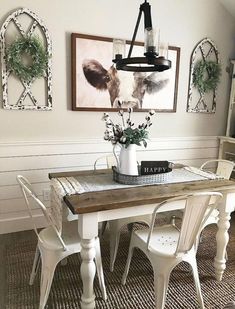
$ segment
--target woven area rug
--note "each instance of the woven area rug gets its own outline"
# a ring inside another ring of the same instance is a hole
[[[105,234],[101,242],[102,248],[102,255],[108,298],[106,302],[102,300],[97,280],[95,278],[95,292],[97,299],[97,309],[131,309],[135,308],[148,309],[154,308],[153,273],[150,263],[141,251],[135,250],[126,286],[121,285],[121,279],[124,269],[127,255],[129,240],[129,234],[125,228],[122,233],[115,269],[112,274],[109,270],[109,250],[108,233]],[[1,291],[5,293],[3,300],[5,304],[1,309],[34,309],[38,308],[39,300],[39,275],[33,287],[28,285],[29,277],[33,260],[36,243],[36,238],[32,231],[28,231],[1,236],[1,259],[4,266],[4,272],[0,277],[2,286]],[[231,224],[227,266],[222,282],[217,282],[214,276],[213,259],[215,255],[215,240],[216,226],[207,227],[203,234],[203,239],[199,246],[198,257],[198,265],[202,291],[206,308],[224,308],[225,304],[235,299],[235,217],[233,216]],[[55,274],[48,302],[48,308],[53,309],[74,309],[80,308],[81,282],[79,273],[80,261],[77,255],[73,255],[68,258],[68,262],[66,266],[59,265]],[[165,308],[188,308],[197,308],[196,295],[192,277],[188,270],[188,265],[182,263],[173,271],[170,280],[166,304]]]

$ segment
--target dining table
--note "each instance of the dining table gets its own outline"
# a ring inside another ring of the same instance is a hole
[[[76,219],[78,223],[78,231],[81,241],[81,265],[80,272],[83,285],[83,290],[81,298],[81,309],[91,309],[95,308],[95,298],[93,286],[96,269],[94,261],[95,253],[95,239],[98,235],[99,223],[102,222],[124,218],[151,214],[155,208],[160,202],[174,197],[208,191],[213,192],[221,192],[224,198],[218,207],[219,212],[218,227],[216,237],[217,246],[216,253],[214,260],[215,276],[218,281],[222,280],[223,274],[226,268],[226,247],[229,240],[228,230],[230,226],[231,211],[235,211],[235,182],[231,180],[227,180],[208,172],[202,173],[198,168],[192,168],[176,167],[169,173],[169,177],[160,182],[141,185],[131,185],[119,184],[113,180],[113,173],[112,169],[104,169],[79,171],[59,172],[49,174],[51,184],[52,196],[51,207],[58,222],[61,220],[72,220]],[[181,209],[182,205],[181,203],[173,205],[171,202],[171,209],[169,206],[160,208],[161,212]]]

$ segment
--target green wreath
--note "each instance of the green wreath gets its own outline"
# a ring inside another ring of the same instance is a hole
[[[199,60],[195,66],[193,73],[193,86],[197,88],[199,92],[203,94],[208,92],[212,90],[215,90],[219,82],[221,73],[221,65],[217,63],[218,62]]]
[[[8,67],[16,76],[25,81],[28,82],[41,77],[44,76],[45,71],[47,67],[49,57],[42,43],[38,37],[34,36],[30,37],[31,36],[27,36],[15,40],[10,46],[7,50],[7,63]],[[25,59],[29,60],[28,63],[24,63]]]

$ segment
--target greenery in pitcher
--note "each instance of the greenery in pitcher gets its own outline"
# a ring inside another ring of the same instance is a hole
[[[125,116],[125,112],[119,109],[118,114],[121,118],[121,124],[114,124],[110,117],[108,113],[104,113],[103,118],[101,118],[105,121],[106,129],[104,133],[104,139],[111,142],[113,144],[119,143],[125,145],[126,149],[130,144],[135,144],[141,146],[141,143],[143,143],[144,147],[147,147],[147,142],[149,131],[148,133],[148,128],[152,125],[151,118],[155,113],[155,110],[150,110],[146,116],[144,122],[136,127],[132,121],[131,116],[133,109],[129,107],[127,111],[127,116]]]

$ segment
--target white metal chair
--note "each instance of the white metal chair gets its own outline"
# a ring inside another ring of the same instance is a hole
[[[220,176],[221,176],[225,179],[230,179],[233,170],[235,165],[235,163],[231,161],[220,159],[213,159],[215,160],[210,160],[205,162],[200,168],[202,170],[206,170],[211,167],[211,165],[217,164],[216,170],[215,173]],[[213,224],[217,224],[219,219],[219,213],[218,209],[214,208],[210,215],[201,227],[200,232],[201,233],[206,226]],[[203,239],[201,235],[196,245],[196,248],[198,248],[199,242]],[[213,206],[213,199],[210,203],[211,206],[211,202]],[[227,251],[226,254],[225,258],[227,259]],[[223,201],[220,202],[223,203]]]
[[[114,266],[118,250],[119,243],[121,230],[124,226],[129,225],[133,223],[139,222],[140,223],[144,223],[150,226],[152,217],[152,215],[145,215],[141,216],[137,216],[125,218],[121,219],[111,220],[108,222],[109,226],[110,236],[110,269],[111,273],[114,269]],[[98,162],[102,160],[106,162],[106,167],[109,168],[116,164],[116,160],[113,154],[109,154],[111,155],[102,156],[98,158],[95,162],[94,166],[94,170],[96,170],[96,166]],[[106,221],[102,226],[101,231],[102,235],[104,231],[106,226]]]
[[[165,304],[166,297],[170,274],[174,267],[181,262],[184,261],[190,264],[192,269],[199,305],[200,303],[200,308],[204,308],[203,298],[202,297],[196,259],[196,251],[194,245],[201,226],[206,219],[205,214],[208,208],[212,212],[213,208],[208,206],[211,197],[213,196],[216,200],[214,208],[223,195],[217,192],[206,192],[202,193],[198,193],[193,195],[176,198],[171,199],[163,202],[158,205],[153,212],[151,225],[149,229],[133,231],[130,244],[128,257],[124,274],[121,282],[125,285],[134,248],[136,247],[142,250],[146,255],[150,261],[154,272],[154,284],[156,303],[156,309],[163,309]],[[160,208],[171,204],[172,203],[180,203],[181,207],[184,207],[184,213],[182,223],[180,229],[174,225],[170,224],[154,227],[156,215]],[[207,217],[211,213],[207,212]]]
[[[230,179],[233,170],[235,166],[235,163],[231,161],[227,160],[219,159],[215,159],[207,161],[201,165],[200,169],[202,170],[209,171],[216,168],[215,172],[218,176],[222,176],[225,179]],[[211,224],[216,224],[218,223],[218,219],[219,211],[215,208],[204,224],[204,226],[202,226],[201,231],[207,226]],[[177,212],[177,216],[173,216],[172,218],[172,222],[173,224],[176,217],[181,217],[181,212]]]
[[[220,176],[224,177],[226,179],[230,179],[232,171],[233,171],[235,164],[233,161],[226,160],[222,159],[215,159],[207,161],[201,165],[200,169],[203,170],[208,169],[210,166],[211,165],[216,163],[217,165],[217,167],[215,173]]]
[[[41,271],[40,294],[40,300],[39,309],[43,309],[46,305],[50,290],[54,274],[55,269],[58,263],[70,255],[81,251],[80,239],[77,230],[77,222],[67,222],[63,227],[62,235],[56,226],[53,219],[45,206],[38,198],[28,180],[19,174],[17,180],[21,188],[28,208],[29,214],[32,220],[35,232],[38,238],[38,242],[34,259],[32,271],[30,278],[30,284],[33,284],[39,265],[41,256]],[[107,298],[102,265],[100,250],[99,238],[96,238],[96,255],[95,260],[97,268],[97,272],[102,293],[103,299]],[[49,226],[38,232],[37,228],[34,222],[32,211],[32,202],[35,202],[40,208]]]
[[[116,164],[116,160],[113,154],[109,154],[107,155],[101,156],[97,158],[94,164],[94,170],[97,170],[97,166],[99,162],[101,165],[101,161],[102,163],[101,167],[103,164],[104,168],[111,168]]]
[[[231,175],[235,165],[235,163],[231,161],[220,159],[213,159],[215,160],[210,160],[205,162],[200,168],[201,170],[205,170],[212,165],[216,163],[217,163],[217,167],[215,173],[220,176],[221,176],[226,179],[230,179]],[[218,219],[219,211],[216,209],[215,208],[202,227],[201,231],[202,230],[207,226],[211,224],[216,224],[218,223]]]

